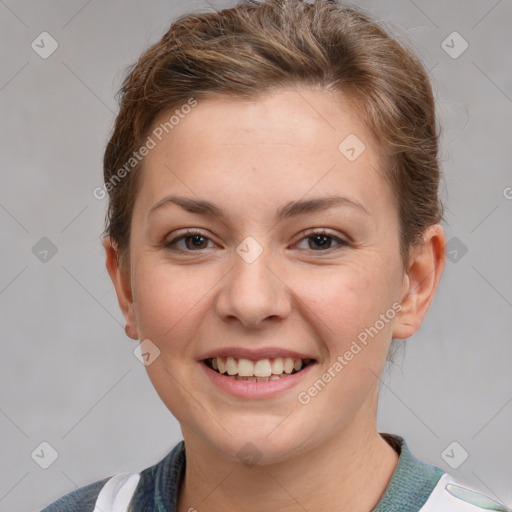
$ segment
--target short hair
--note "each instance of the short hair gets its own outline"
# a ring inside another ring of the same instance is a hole
[[[185,14],[176,19],[160,40],[145,51],[128,73],[119,92],[120,107],[104,157],[104,179],[109,195],[105,232],[118,248],[118,264],[128,270],[131,220],[143,162],[133,161],[133,169],[125,165],[148,137],[150,128],[158,115],[189,103],[191,98],[226,97],[233,99],[254,99],[286,87],[304,86],[331,93],[348,100],[377,141],[382,164],[378,170],[390,186],[399,216],[400,255],[405,268],[411,246],[421,243],[423,231],[429,226],[440,222],[443,216],[443,206],[438,194],[440,175],[438,156],[439,129],[436,121],[435,104],[428,75],[420,60],[414,53],[388,34],[378,21],[361,9],[329,0],[317,0],[312,3],[301,0],[252,0],[238,3],[235,7],[215,12]],[[115,181],[124,168],[123,179]]]

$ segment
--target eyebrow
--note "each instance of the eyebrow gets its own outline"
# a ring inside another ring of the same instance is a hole
[[[276,213],[276,219],[280,221],[289,218],[310,213],[322,211],[335,207],[349,207],[371,215],[368,209],[360,203],[350,198],[338,196],[329,196],[327,197],[315,198],[307,200],[298,200],[287,203],[278,209]],[[207,216],[216,217],[225,220],[227,216],[220,207],[206,200],[196,199],[172,195],[164,198],[156,203],[150,210],[148,214],[149,215],[156,210],[168,204],[174,204],[191,213]]]

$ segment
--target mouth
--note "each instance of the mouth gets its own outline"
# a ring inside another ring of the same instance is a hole
[[[315,359],[310,358],[300,359],[302,358],[281,357],[269,358],[254,360],[242,358],[218,356],[209,358],[202,361],[206,366],[218,374],[233,380],[252,382],[262,382],[275,381],[288,378],[303,371],[308,367],[316,363]]]

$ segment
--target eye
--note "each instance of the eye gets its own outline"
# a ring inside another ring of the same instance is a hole
[[[203,249],[208,249],[208,242],[210,239],[197,230],[189,229],[184,233],[176,237],[169,241],[164,243],[164,248],[175,250],[179,252],[197,252]],[[309,241],[307,249],[317,252],[327,252],[338,247],[332,247],[332,242],[336,242],[340,248],[349,245],[345,240],[330,234],[325,230],[314,230],[306,233],[299,243]],[[182,243],[180,248],[180,243]]]
[[[318,230],[316,231],[310,231],[302,238],[300,242],[307,241],[309,240],[307,248],[317,252],[327,252],[332,249],[331,243],[334,241],[338,243],[339,248],[349,245],[346,241],[328,233],[327,231],[323,230]]]
[[[176,246],[176,250],[180,252],[185,252],[189,251],[194,252],[198,252],[195,250],[207,249],[207,241],[211,240],[205,236],[201,232],[194,230],[187,230],[185,233],[180,235],[169,241],[164,243],[164,247],[170,249],[174,248],[171,246]],[[177,245],[181,242],[184,242],[184,247]]]

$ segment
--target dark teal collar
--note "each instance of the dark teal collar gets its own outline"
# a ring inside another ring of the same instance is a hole
[[[372,512],[401,512],[405,510],[409,512],[418,512],[426,502],[440,478],[444,473],[441,469],[418,460],[410,452],[405,441],[402,437],[390,434],[381,433],[380,435],[399,453],[399,460],[391,479],[385,492]]]

